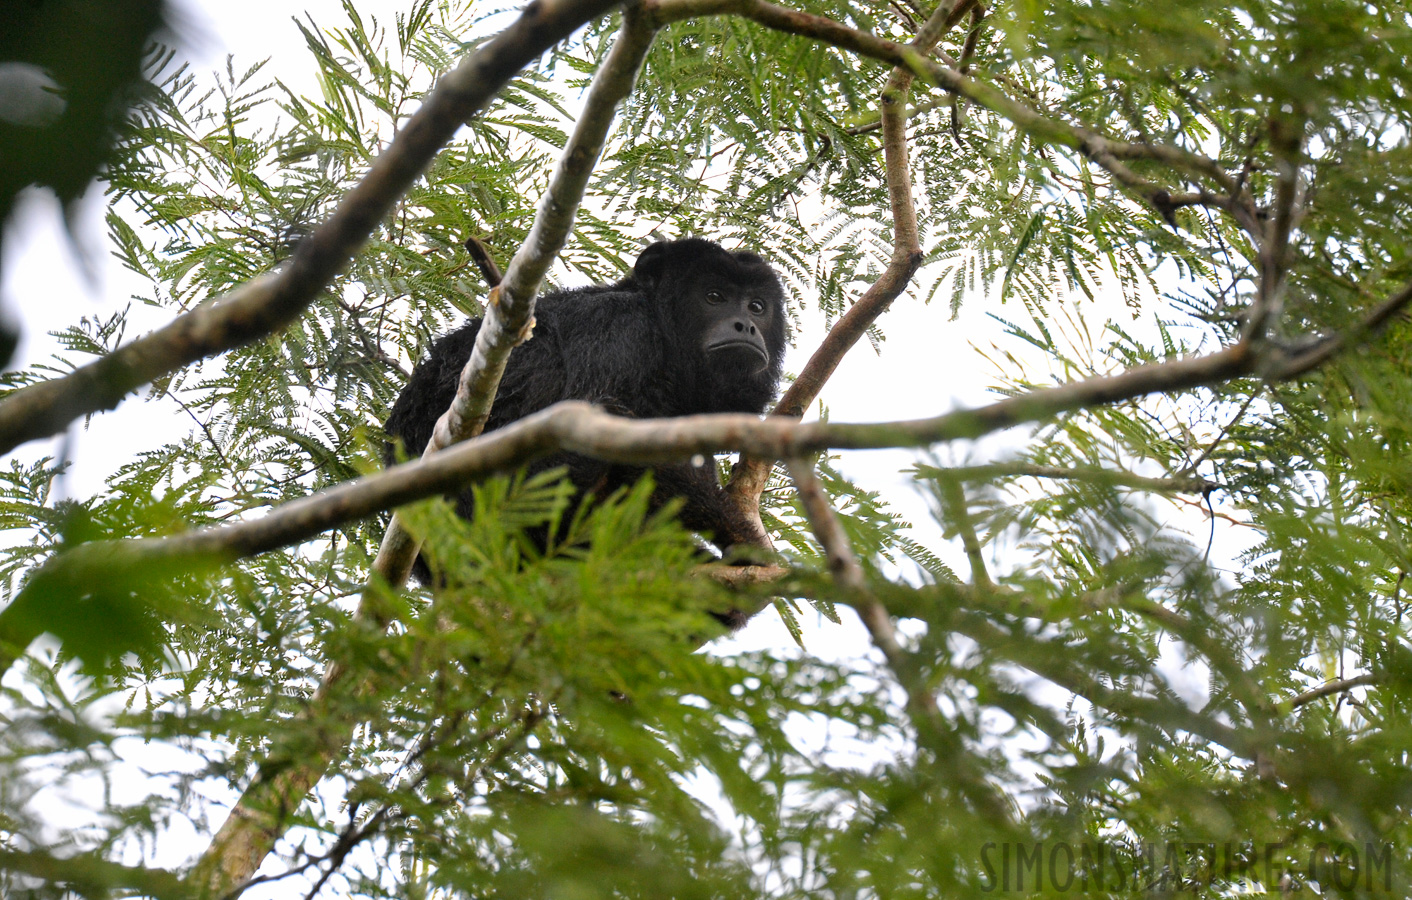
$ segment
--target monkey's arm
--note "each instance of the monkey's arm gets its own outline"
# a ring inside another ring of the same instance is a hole
[[[653,468],[656,485],[653,504],[660,505],[678,496],[684,501],[678,519],[689,529],[703,535],[724,552],[736,545],[752,544],[756,527],[731,501],[718,479],[714,460],[708,459],[700,466],[687,463]]]

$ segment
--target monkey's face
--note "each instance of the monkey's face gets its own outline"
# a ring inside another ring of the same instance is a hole
[[[647,300],[657,307],[662,336],[673,357],[666,368],[685,385],[691,397],[685,408],[701,411],[762,411],[773,395],[781,372],[786,335],[784,290],[776,273],[761,256],[744,251],[728,251],[712,242],[691,238],[648,245],[634,267],[634,279]]]
[[[697,290],[691,291],[699,340],[699,348],[712,370],[727,372],[734,371],[754,375],[769,368],[773,360],[766,337],[777,324],[774,320],[781,305],[770,293],[771,285],[754,284],[742,285],[723,280],[701,284]]]

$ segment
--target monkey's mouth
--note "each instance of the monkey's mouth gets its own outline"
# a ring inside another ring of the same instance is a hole
[[[764,347],[748,338],[724,341],[711,345],[708,349],[712,359],[733,366],[739,366],[753,372],[762,370],[769,364],[769,356]]]

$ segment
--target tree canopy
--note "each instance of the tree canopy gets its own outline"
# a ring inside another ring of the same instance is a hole
[[[1403,586],[1412,561],[1409,195],[1412,175],[1412,5],[1324,0],[1152,3],[810,0],[538,0],[521,10],[458,0],[413,0],[390,22],[345,1],[343,22],[301,21],[320,95],[290,91],[255,60],[194,73],[163,45],[161,3],[133,3],[111,37],[57,38],[90,4],[44,0],[0,19],[0,216],[32,182],[72,200],[96,170],[107,192],[110,247],[169,323],[136,339],[124,304],[59,332],[55,358],[0,375],[0,585],[0,889],[8,896],[787,897],[869,898],[1254,891],[1366,897],[1405,891],[1412,854],[1412,671]],[[795,371],[772,414],[629,422],[577,403],[481,436],[505,360],[532,331],[534,297],[549,287],[616,280],[650,239],[691,234],[765,254],[786,279],[798,342]],[[523,461],[562,448],[633,463],[716,455],[731,495],[761,526],[753,565],[703,564],[697,538],[648,503],[649,483],[570,517],[562,479],[513,473]],[[867,391],[908,398],[910,419],[852,423],[827,418],[829,379],[847,353],[885,352],[891,307],[924,308],[938,333],[978,307],[1001,323],[1006,338],[963,364],[990,380],[994,401],[952,409],[933,369]],[[483,314],[484,336],[424,457],[382,473],[380,422],[434,336]],[[125,461],[95,496],[57,499],[68,459],[30,444],[138,404],[169,404],[192,428]],[[902,521],[896,499],[858,485],[840,453],[883,446],[930,450],[908,473],[936,510],[936,527]],[[709,613],[729,603],[782,620],[798,644],[757,652],[726,641]],[[419,549],[445,568],[435,591],[405,583]],[[864,656],[818,653],[831,633],[864,636]],[[457,519],[443,495],[475,484],[475,520]],[[564,540],[542,551],[526,532],[562,518]]]

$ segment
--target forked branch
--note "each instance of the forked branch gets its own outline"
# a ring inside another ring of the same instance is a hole
[[[83,544],[44,567],[87,566],[97,573],[104,566],[128,562],[190,558],[231,560],[309,539],[335,526],[420,498],[453,492],[480,478],[514,470],[541,456],[563,450],[614,462],[648,466],[678,461],[702,454],[736,451],[767,459],[791,459],[829,449],[871,449],[924,446],[981,436],[1026,422],[1042,420],[1067,412],[1141,397],[1151,393],[1180,391],[1255,375],[1290,379],[1327,362],[1329,351],[1296,353],[1273,344],[1256,347],[1243,343],[1210,354],[1148,365],[1116,374],[1034,391],[977,408],[960,410],[925,419],[866,424],[806,423],[780,417],[758,418],[737,413],[652,420],[622,419],[580,402],[564,402],[499,430],[426,457],[289,503],[258,519],[172,537]],[[15,613],[19,599],[0,613],[0,672],[38,634],[26,633]],[[1370,312],[1350,333],[1361,339],[1380,329],[1412,301],[1412,284]],[[1349,347],[1355,337],[1326,341],[1326,346]]]
[[[906,288],[923,261],[911,183],[911,166],[906,130],[912,71],[897,67],[890,76],[880,98],[880,117],[883,136],[884,172],[893,224],[893,250],[885,271],[837,321],[774,408],[772,415],[801,419],[843,359]],[[745,456],[733,470],[728,491],[741,512],[758,519],[759,500],[767,482],[772,465],[769,461]],[[916,52],[927,53],[973,4],[973,0],[958,0],[941,5],[921,27],[911,46]]]
[[[583,109],[539,207],[529,236],[492,290],[473,354],[463,371],[455,400],[437,423],[423,456],[431,457],[444,447],[481,433],[511,350],[528,336],[533,323],[534,296],[571,230],[579,203],[604,146],[619,103],[629,94],[656,30],[633,8],[628,8],[619,38],[593,81]],[[258,779],[245,792],[198,865],[198,879],[213,890],[240,890],[240,885],[250,879],[287,826],[291,814],[345,746],[349,734],[329,734],[314,753],[268,779]],[[406,583],[420,543],[407,531],[400,516],[394,515],[384,536],[372,569],[373,579],[396,587]],[[329,693],[346,681],[347,667],[335,660],[325,672],[315,703],[325,702]],[[382,628],[384,618],[376,612],[377,589],[365,592],[355,615]]]
[[[437,422],[431,439],[421,453],[425,456],[482,432],[511,351],[530,336],[533,326],[534,298],[544,277],[571,233],[579,204],[605,144],[619,104],[628,96],[656,31],[635,5],[626,9],[623,30],[593,82],[580,115],[539,206],[530,233],[491,292],[471,357],[462,370],[456,398]],[[397,586],[406,582],[419,547],[395,515],[385,534],[372,570],[386,582]]]

